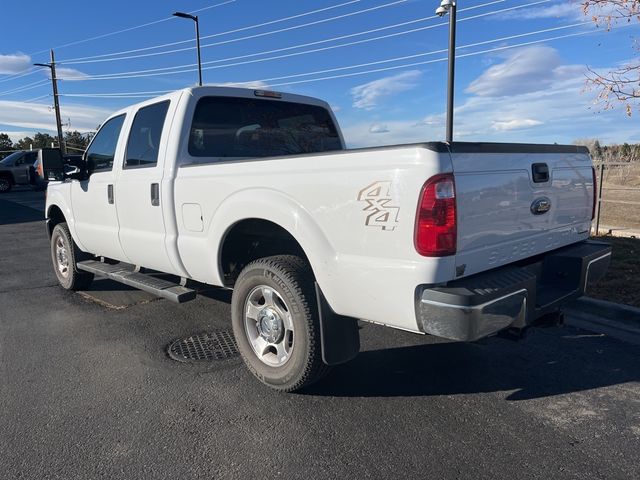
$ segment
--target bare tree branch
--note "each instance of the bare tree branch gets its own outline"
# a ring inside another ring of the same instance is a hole
[[[634,106],[636,109],[640,102],[640,59],[636,59],[605,74],[599,73],[588,67],[587,80],[587,89],[597,91],[596,103],[601,104],[605,110],[614,108],[615,104],[622,104],[626,111],[627,115],[631,116]],[[616,22],[631,22],[635,20],[640,21],[640,0],[583,0],[582,9],[585,15],[589,15],[597,26],[605,25],[608,31]],[[640,47],[636,42],[634,46],[636,52],[640,53]]]

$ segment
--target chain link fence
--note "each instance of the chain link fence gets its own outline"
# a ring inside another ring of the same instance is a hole
[[[595,234],[613,233],[629,236],[640,236],[640,160],[630,162],[603,162],[595,164],[597,180],[598,196],[595,217]]]

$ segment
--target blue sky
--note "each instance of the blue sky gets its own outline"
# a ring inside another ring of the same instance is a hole
[[[47,62],[49,48],[54,48],[60,76],[62,121],[81,131],[93,130],[110,112],[160,92],[193,85],[197,79],[193,22],[169,16],[175,9],[200,15],[204,82],[220,84],[249,82],[254,85],[324,98],[333,106],[350,147],[443,139],[446,79],[447,19],[432,18],[437,1],[393,0],[274,1],[242,0],[135,1],[85,2],[70,0],[62,2],[31,2],[28,26],[24,21],[4,22],[0,50],[0,131],[9,133],[14,139],[36,130],[54,129],[50,84],[44,71],[29,71],[32,62]],[[579,138],[599,138],[605,142],[640,142],[639,113],[629,119],[621,107],[607,112],[594,104],[595,92],[584,91],[586,66],[602,72],[634,58],[632,41],[640,32],[640,24],[617,25],[610,31],[596,27],[582,13],[579,1],[463,0],[458,3],[458,23],[455,135],[456,140],[567,143]],[[23,18],[26,3],[10,0],[3,3],[3,19]]]

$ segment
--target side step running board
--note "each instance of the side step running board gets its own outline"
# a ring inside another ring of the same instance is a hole
[[[113,280],[169,300],[176,303],[182,303],[195,299],[196,295],[196,291],[168,281],[145,274],[136,272],[120,264],[108,264],[93,260],[89,260],[76,263],[78,268],[96,275],[109,278]]]

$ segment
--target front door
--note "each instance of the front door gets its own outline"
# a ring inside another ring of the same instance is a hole
[[[161,138],[168,129],[164,127],[170,102],[164,101],[138,109],[132,124],[126,148],[125,157],[116,185],[116,202],[119,224],[119,239],[125,254],[137,265],[169,273],[177,273],[170,261],[165,244],[165,225],[163,215],[164,200],[163,195],[163,160],[166,153],[166,139]]]
[[[24,185],[29,183],[29,167],[33,165],[37,157],[37,152],[25,152],[21,157],[17,159],[14,165],[13,172],[15,183],[20,185]]]
[[[114,165],[122,161],[124,154],[124,140],[119,138],[123,135],[123,125],[125,118],[125,114],[109,119],[97,133],[87,151],[86,157],[89,177],[81,181],[73,180],[71,187],[71,198],[76,234],[81,245],[90,253],[122,261],[128,261],[120,245],[118,234],[118,220],[115,202],[115,178]]]

